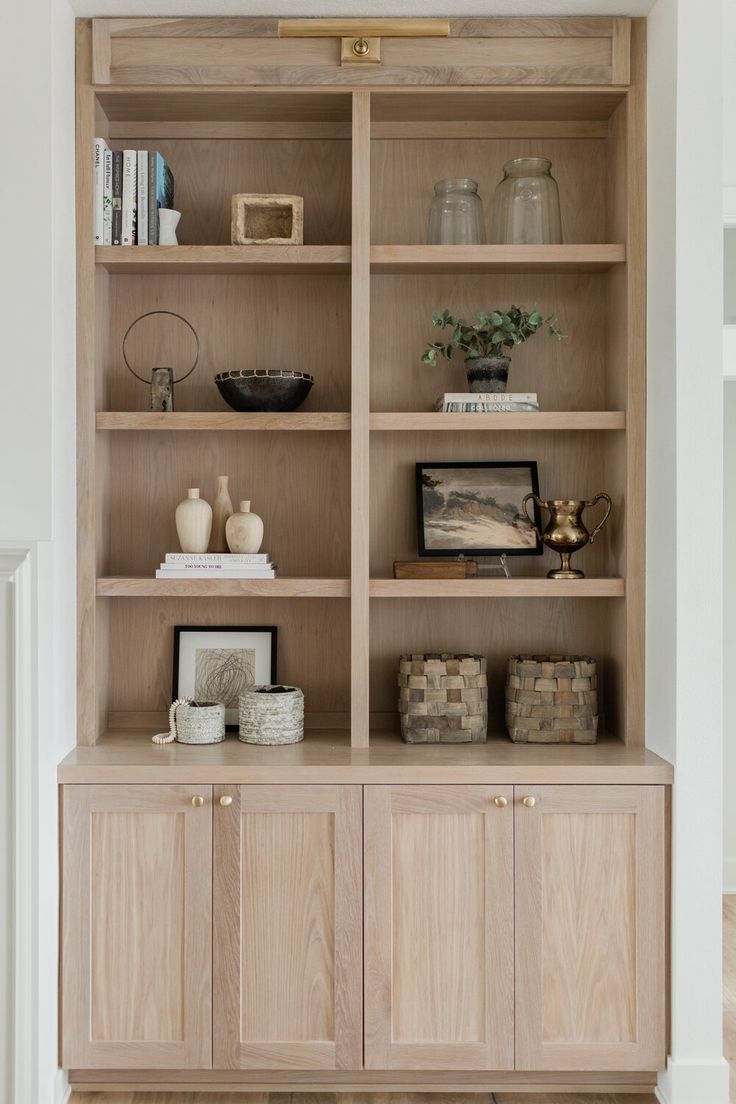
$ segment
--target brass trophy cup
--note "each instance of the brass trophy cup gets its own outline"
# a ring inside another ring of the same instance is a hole
[[[537,536],[546,546],[560,554],[561,560],[559,569],[549,571],[547,577],[551,579],[584,579],[584,572],[570,567],[570,558],[573,553],[593,541],[608,518],[612,507],[612,501],[608,494],[601,492],[591,500],[543,500],[531,492],[525,496],[522,503],[523,512]],[[602,499],[607,502],[607,509],[602,519],[590,535],[582,521],[582,515],[585,508],[593,506]],[[526,503],[532,498],[540,508],[545,508],[550,514],[548,523],[542,534],[528,514]]]

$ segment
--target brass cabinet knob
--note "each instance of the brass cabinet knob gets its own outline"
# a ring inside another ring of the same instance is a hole
[[[204,804],[204,798],[200,795],[194,795],[191,800],[192,805],[196,808],[201,808]]]
[[[353,43],[352,50],[355,55],[360,57],[366,55],[370,49],[369,43],[363,38],[358,38]]]
[[[232,796],[228,795],[222,795],[219,800],[219,804],[224,807],[230,806],[233,800]]]
[[[525,807],[530,808],[534,807],[536,803],[536,799],[533,795],[529,795],[522,798],[522,803]]]
[[[494,803],[497,808],[502,809],[507,807],[508,802],[506,797],[498,795],[494,799]]]

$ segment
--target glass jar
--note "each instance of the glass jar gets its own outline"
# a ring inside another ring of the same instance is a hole
[[[430,207],[427,242],[432,245],[473,245],[485,243],[485,233],[482,201],[478,193],[478,184],[467,177],[441,180],[434,185],[435,194]]]
[[[496,244],[561,244],[562,237],[558,186],[551,174],[551,161],[541,157],[523,157],[513,159],[504,165],[504,176],[494,192],[491,232],[491,243]]]

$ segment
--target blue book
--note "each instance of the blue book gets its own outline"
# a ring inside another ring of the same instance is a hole
[[[159,243],[159,228],[158,211],[161,207],[168,208],[173,207],[174,193],[174,179],[169,166],[161,154],[157,151],[150,151],[148,158],[149,186],[148,199],[149,206],[148,235],[149,244],[154,245]]]

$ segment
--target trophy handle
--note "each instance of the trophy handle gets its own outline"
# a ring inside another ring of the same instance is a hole
[[[535,494],[532,492],[526,494],[522,502],[522,511],[538,539],[541,540],[542,536],[535,522],[529,517],[527,509],[527,502],[531,499],[541,508],[546,507],[546,503]]]
[[[585,502],[585,508],[596,505],[598,501],[603,500],[607,501],[607,508],[603,517],[593,531],[590,537],[590,543],[592,543],[609,516],[612,508],[612,501],[609,495],[604,492],[600,492],[592,500]]]

